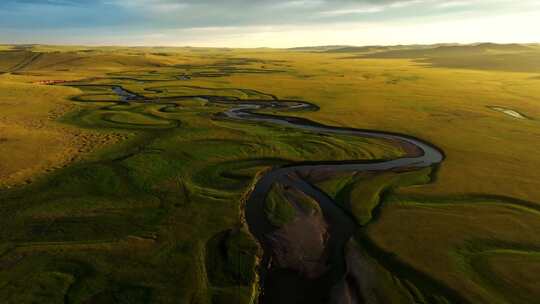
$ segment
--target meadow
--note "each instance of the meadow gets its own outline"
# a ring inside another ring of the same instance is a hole
[[[480,45],[460,46],[279,49],[144,48],[61,46],[0,46],[0,213],[4,219],[0,224],[0,300],[4,303],[255,303],[278,303],[283,300],[262,296],[261,260],[264,249],[250,232],[244,216],[245,204],[256,182],[269,170],[305,163],[390,160],[413,153],[387,139],[318,133],[276,124],[241,121],[224,117],[222,113],[241,101],[265,103],[295,101],[310,102],[317,110],[290,110],[273,107],[262,109],[263,114],[304,118],[325,125],[400,133],[424,140],[443,150],[445,161],[431,168],[337,174],[315,174],[296,177],[323,191],[355,224],[355,232],[344,250],[350,276],[358,281],[352,286],[364,303],[536,303],[540,297],[540,236],[540,96],[540,47],[533,45]],[[326,234],[323,211],[297,190],[276,184],[266,199],[264,212],[271,224],[288,238],[300,223],[308,223],[315,233]]]

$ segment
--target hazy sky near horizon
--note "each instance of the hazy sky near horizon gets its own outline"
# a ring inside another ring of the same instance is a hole
[[[435,43],[446,42],[540,42],[540,0],[304,0],[97,0],[0,0],[0,43],[34,43],[57,44],[199,46],[252,47],[287,47],[317,45],[349,45]]]

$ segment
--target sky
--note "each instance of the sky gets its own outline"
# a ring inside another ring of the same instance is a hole
[[[21,43],[103,45],[165,46],[244,47],[291,47],[325,45],[377,45],[490,42],[503,43],[531,43],[540,42],[540,0],[47,0],[46,0],[0,0],[0,44]]]

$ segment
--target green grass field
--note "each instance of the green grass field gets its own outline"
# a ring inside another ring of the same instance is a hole
[[[203,96],[270,102],[276,99],[308,101],[320,107],[320,111],[267,111],[273,114],[303,117],[329,125],[396,132],[421,138],[444,150],[446,158],[440,167],[394,172],[309,176],[304,179],[325,192],[356,222],[357,230],[349,245],[351,256],[360,257],[375,300],[387,303],[539,303],[540,284],[540,189],[540,47],[533,45],[483,45],[465,46],[273,50],[258,49],[150,48],[34,46],[26,50],[0,45],[0,216],[0,303],[254,303],[260,291],[257,267],[262,251],[248,231],[243,216],[244,203],[256,180],[269,169],[301,162],[394,159],[407,152],[389,140],[338,135],[328,135],[264,123],[251,123],[219,118],[231,105],[208,102]],[[292,194],[276,184],[264,204],[269,221],[278,228],[294,221],[298,212],[290,203]],[[124,101],[112,89],[121,86],[141,99]],[[523,115],[523,120],[495,109],[508,109]],[[304,198],[301,209],[318,209]]]

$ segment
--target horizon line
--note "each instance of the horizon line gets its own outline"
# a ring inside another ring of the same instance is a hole
[[[90,44],[68,43],[61,44],[49,43],[20,43],[0,42],[0,45],[5,46],[43,46],[60,47],[64,46],[77,47],[85,47],[89,48],[110,47],[139,48],[194,48],[217,49],[281,49],[285,50],[290,49],[311,48],[334,47],[339,48],[350,47],[354,47],[358,48],[363,47],[388,47],[411,46],[474,46],[486,44],[501,45],[540,45],[540,41],[532,42],[500,42],[480,41],[471,43],[451,42],[425,43],[384,44],[358,44],[360,45],[350,44],[307,45],[288,47],[279,47],[265,46],[243,47],[217,46],[176,45],[142,44],[117,44]]]

